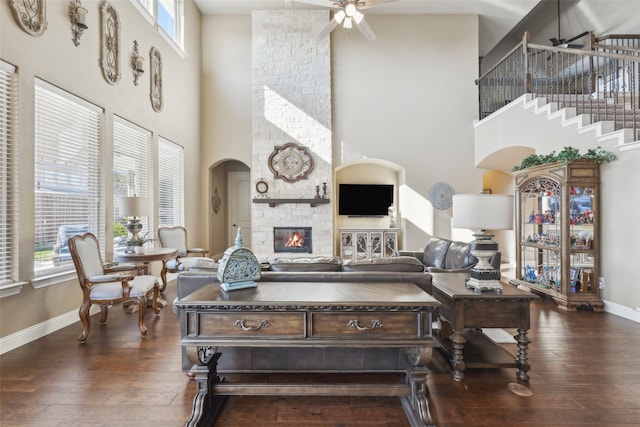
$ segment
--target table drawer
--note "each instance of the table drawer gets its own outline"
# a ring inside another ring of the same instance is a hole
[[[419,337],[421,332],[420,324],[421,314],[416,312],[396,312],[392,313],[378,312],[319,313],[311,312],[311,337],[317,338],[354,336],[352,337],[368,337],[396,339],[401,338],[414,338]]]
[[[304,338],[306,335],[305,313],[251,312],[215,313],[206,312],[193,316],[189,316],[187,323],[187,336],[194,337],[209,337],[222,338],[226,337],[239,338],[245,337],[249,338],[256,337],[267,338],[272,337]]]

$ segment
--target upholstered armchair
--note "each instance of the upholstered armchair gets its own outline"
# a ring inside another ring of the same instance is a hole
[[[208,255],[208,251],[201,248],[189,248],[187,241],[187,230],[181,226],[173,226],[169,227],[160,227],[158,230],[158,241],[161,247],[177,249],[177,255],[176,259],[167,261],[166,266],[167,270],[173,272],[188,270],[191,264],[198,260],[205,260],[214,261]]]
[[[110,266],[103,263],[97,238],[91,232],[86,234],[73,236],[68,239],[68,244],[83,294],[83,300],[79,310],[79,315],[83,325],[83,330],[78,339],[82,343],[86,342],[90,329],[90,309],[93,303],[101,306],[101,323],[105,323],[107,319],[108,309],[112,305],[130,302],[137,304],[139,313],[139,328],[142,336],[147,336],[147,330],[144,324],[144,318],[147,306],[147,297],[152,296],[152,308],[155,313],[159,313],[157,302],[160,287],[157,277],[149,275],[132,275],[119,270],[136,270],[136,265],[114,265]]]

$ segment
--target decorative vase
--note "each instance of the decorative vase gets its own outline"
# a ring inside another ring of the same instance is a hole
[[[135,246],[135,252],[139,254],[141,254],[145,252],[145,247],[143,246]]]

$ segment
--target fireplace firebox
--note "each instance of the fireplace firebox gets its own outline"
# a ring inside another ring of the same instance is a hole
[[[312,253],[312,227],[274,227],[274,253]]]

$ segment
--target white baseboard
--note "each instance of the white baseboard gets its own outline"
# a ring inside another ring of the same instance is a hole
[[[7,336],[0,339],[0,355],[26,344],[79,321],[79,317],[78,310],[74,310],[22,330]],[[101,311],[99,305],[93,305],[90,310],[90,316]]]
[[[632,308],[608,301],[604,300],[604,311],[614,314],[633,321],[640,323],[640,312],[636,311]]]

